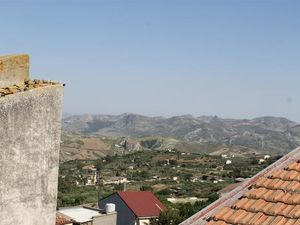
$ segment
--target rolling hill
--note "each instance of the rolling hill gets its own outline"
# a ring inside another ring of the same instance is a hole
[[[285,153],[297,147],[300,143],[300,125],[285,118],[273,117],[263,117],[246,120],[230,119],[225,119],[214,116],[206,116],[196,117],[189,115],[178,116],[169,118],[159,117],[149,117],[141,115],[127,113],[120,115],[75,115],[65,117],[63,121],[63,129],[68,133],[74,132],[82,135],[108,137],[106,138],[115,140],[121,137],[126,137],[140,147],[137,148],[158,149],[164,146],[170,146],[188,151],[211,151],[219,146],[234,146],[240,149],[249,149],[256,151],[274,154]],[[110,145],[105,148],[107,151],[113,147]],[[153,144],[149,146],[149,139],[151,139]]]

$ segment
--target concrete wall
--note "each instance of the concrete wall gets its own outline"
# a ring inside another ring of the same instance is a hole
[[[138,221],[138,225],[149,225],[150,223],[150,219],[139,219]]]
[[[115,194],[111,195],[106,198],[99,201],[99,207],[100,209],[104,209],[106,204],[111,203],[115,204],[116,205],[117,219],[117,225],[135,225],[137,219],[135,215],[132,211],[126,204],[119,196],[116,192]]]
[[[52,86],[39,88],[2,97],[0,97],[0,225],[55,225],[55,216],[57,192],[57,183],[59,159],[62,102],[63,88],[60,84]]]
[[[25,55],[18,55],[0,56],[0,88],[9,86],[23,82],[25,80],[29,79],[29,56],[24,54]]]
[[[94,217],[93,218],[93,225],[116,225],[117,223],[117,213],[113,213],[109,214],[104,214]]]

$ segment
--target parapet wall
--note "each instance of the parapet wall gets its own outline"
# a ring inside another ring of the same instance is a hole
[[[61,128],[63,86],[59,84],[55,84],[44,87],[36,86],[25,91],[23,90],[16,93],[0,96],[0,203],[0,225],[55,225],[55,219],[57,192],[57,185]]]
[[[23,82],[28,79],[29,79],[29,56],[25,54],[23,55],[18,55],[0,56],[0,88],[10,86],[14,84],[18,84]]]

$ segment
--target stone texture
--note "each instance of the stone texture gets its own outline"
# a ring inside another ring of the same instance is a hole
[[[0,217],[1,225],[10,225],[14,224],[23,225],[55,225],[55,216],[57,192],[57,183],[59,160],[60,137],[61,123],[61,111],[63,87],[60,85],[34,89],[29,91],[10,95],[0,99],[0,173]]]
[[[39,80],[28,80],[24,82],[3,88],[0,88],[0,97],[5,97],[3,96],[14,94],[20,92],[31,90],[36,88],[40,88],[52,85],[57,85],[61,83],[55,81]]]
[[[53,81],[29,80],[29,57],[26,55],[16,55],[12,56],[4,56],[0,57],[0,168],[0,225],[55,225],[59,157],[61,128],[63,85]]]
[[[29,56],[25,54],[23,55],[16,55],[0,56],[0,88],[5,87],[24,82],[25,80],[29,79]]]

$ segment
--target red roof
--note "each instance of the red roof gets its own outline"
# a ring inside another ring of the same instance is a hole
[[[165,207],[157,198],[152,192],[148,191],[139,191],[133,192],[127,191],[125,192],[118,192],[118,194],[121,198],[133,212],[137,217],[155,217],[159,216],[160,212],[165,209],[167,209]]]

